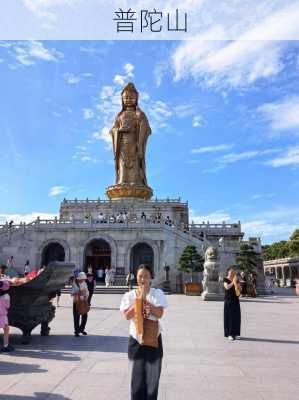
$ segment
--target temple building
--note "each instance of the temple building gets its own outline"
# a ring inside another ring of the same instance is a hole
[[[71,261],[79,268],[86,271],[89,266],[95,271],[99,281],[104,279],[103,270],[111,266],[116,272],[116,284],[124,284],[126,275],[130,270],[134,273],[139,264],[146,263],[152,267],[155,275],[155,285],[161,284],[165,278],[164,266],[170,266],[169,276],[172,290],[176,290],[179,258],[187,245],[194,245],[202,256],[209,245],[221,248],[221,272],[234,263],[244,234],[239,221],[231,224],[203,222],[199,224],[189,223],[189,204],[179,199],[161,199],[153,198],[153,190],[147,185],[145,161],[146,144],[151,131],[147,118],[138,106],[138,93],[133,84],[127,84],[122,93],[122,110],[117,116],[110,132],[112,138],[116,180],[115,184],[106,189],[107,199],[84,200],[74,199],[64,199],[60,205],[59,216],[52,220],[37,219],[28,224],[22,223],[15,225],[6,224],[0,227],[0,257],[3,262],[13,255],[15,266],[21,273],[26,260],[30,260],[30,266],[38,268],[54,260]]]

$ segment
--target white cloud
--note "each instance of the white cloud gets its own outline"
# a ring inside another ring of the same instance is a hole
[[[202,127],[203,123],[202,117],[200,116],[194,116],[192,122],[192,126],[195,128]]]
[[[133,74],[134,68],[135,68],[133,64],[129,63],[127,63],[124,65],[124,69],[127,77],[133,78],[134,76],[134,72]]]
[[[204,222],[215,223],[220,223],[224,222],[229,223],[227,222],[231,221],[231,217],[229,213],[225,211],[221,210],[216,211],[206,214],[198,215],[195,211],[191,209],[190,212],[190,220],[194,222],[196,224],[200,224]]]
[[[11,221],[12,221],[16,224],[23,222],[29,223],[36,220],[38,216],[41,219],[54,219],[57,214],[53,214],[35,211],[27,214],[0,214],[0,224],[5,224],[6,221],[10,222]]]
[[[299,11],[298,2],[272,2],[266,1],[252,2],[234,2],[234,5],[222,2],[216,4],[207,2],[201,11],[202,17],[198,19],[199,33],[196,40],[189,40],[181,43],[174,51],[172,55],[172,63],[176,80],[192,77],[198,84],[222,91],[227,88],[242,88],[251,85],[260,79],[272,78],[279,74],[284,68],[283,56],[288,44],[284,39],[295,39],[299,33],[299,26],[297,22],[299,17]],[[234,40],[224,41],[225,38]],[[234,9],[233,13],[228,11]]]
[[[51,29],[57,18],[57,8],[66,5],[71,6],[79,2],[81,0],[23,0],[25,6],[38,18],[42,21],[42,26],[47,29]]]
[[[254,200],[257,200],[265,198],[273,198],[275,195],[275,193],[268,193],[260,194],[258,193],[253,195],[250,197]]]
[[[248,151],[246,152],[236,153],[232,153],[226,154],[218,158],[217,161],[224,164],[229,164],[234,163],[238,161],[254,158],[259,154],[259,151]]]
[[[189,117],[194,116],[195,113],[196,115],[196,108],[194,104],[190,103],[191,104],[181,104],[173,107],[173,111],[176,117],[181,118]]]
[[[72,85],[75,84],[79,83],[81,81],[81,77],[77,75],[77,76],[72,73],[65,73],[64,76],[64,78],[67,83]]]
[[[287,149],[287,151],[279,156],[265,162],[266,165],[269,165],[275,168],[279,167],[288,166],[299,166],[299,146],[294,146],[294,147]]]
[[[202,173],[215,173],[225,168],[229,165],[240,161],[253,159],[259,157],[280,152],[281,152],[281,149],[271,148],[270,149],[260,150],[255,150],[236,153],[228,153],[221,156],[214,160],[214,164],[213,167],[202,170]],[[213,151],[213,147],[208,147],[206,148],[193,149],[193,154],[195,150],[199,150],[199,153],[206,152],[206,149],[211,152]],[[263,161],[264,165],[269,162]]]
[[[56,62],[63,57],[63,54],[54,48],[49,48],[45,47],[43,43],[39,41],[32,40],[30,41],[14,42],[11,48],[18,62],[25,66],[29,66],[35,64],[37,60],[45,61],[50,62]]]
[[[89,73],[83,73],[77,74],[77,75],[73,73],[68,72],[64,74],[64,78],[67,83],[73,85],[78,84],[82,79],[86,78],[90,78],[94,76],[93,74]]]
[[[94,118],[94,111],[92,109],[88,108],[83,108],[83,117],[86,121],[87,120]]]
[[[62,57],[63,59],[63,54],[52,47],[46,46],[44,42],[39,41],[35,40],[30,40],[26,41],[13,41],[7,46],[0,46],[6,48],[10,54],[17,60],[18,64],[15,65],[13,64],[9,64],[9,68],[13,70],[17,68],[17,65],[20,64],[24,66],[28,66],[35,65],[37,61],[52,62],[58,62]]]
[[[262,113],[265,119],[269,122],[271,127],[274,131],[291,130],[295,130],[295,134],[299,134],[299,96],[293,96],[284,99],[280,101],[271,103],[267,103],[259,107],[258,111]]]
[[[287,240],[293,231],[298,228],[299,222],[299,207],[294,207],[279,206],[266,211],[262,211],[250,217],[243,218],[242,225],[242,229],[246,234],[246,236],[260,236],[264,243],[281,240]]]
[[[75,153],[72,157],[73,159],[78,160],[85,163],[85,162],[89,162],[96,163],[98,162],[97,158],[90,154],[89,149],[89,147],[84,145],[79,145],[75,147],[77,148],[76,149]]]
[[[245,233],[247,238],[248,237],[256,236],[261,237],[263,244],[270,242],[278,240],[287,240],[291,233],[299,226],[291,222],[283,222],[279,223],[271,222],[261,219],[259,220],[254,220],[242,223],[242,229]]]
[[[118,74],[116,75],[115,76],[113,80],[113,82],[121,86],[124,86],[126,81],[126,77]]]
[[[68,190],[68,188],[64,186],[54,186],[50,188],[48,196],[49,195],[50,197],[54,197],[67,192]]]
[[[233,42],[205,41],[200,40],[198,41],[188,41],[178,46],[172,56],[173,66],[175,74],[175,80],[179,80],[191,76],[195,81],[204,86],[213,87],[221,91],[225,88],[232,88],[245,87],[253,83],[260,78],[266,78],[277,75],[283,68],[282,56],[284,45],[276,42],[252,41],[237,41]]]
[[[228,210],[218,210],[209,212],[205,214],[199,214],[193,210],[190,210],[190,220],[198,224],[209,221],[211,223],[237,223],[240,219],[242,232],[244,232],[246,237],[261,237],[263,243],[269,243],[280,240],[287,240],[291,234],[299,226],[299,207],[294,207],[278,206],[274,208],[266,211],[261,211],[252,215],[238,215],[238,218],[233,217]]]
[[[197,148],[192,149],[191,152],[193,154],[200,154],[218,152],[223,151],[231,149],[234,145],[232,144],[220,144],[222,145],[209,146]]]
[[[96,140],[101,140],[105,142],[106,142],[107,146],[104,148],[107,150],[111,150],[112,146],[112,141],[111,136],[109,133],[109,129],[108,127],[104,127],[101,131],[93,133],[92,137]]]
[[[171,110],[168,105],[164,102],[160,100],[158,100],[153,102],[152,101],[151,107],[149,111],[150,114],[154,116],[159,120],[166,117],[167,118],[172,116],[173,114]]]
[[[161,62],[157,64],[154,69],[154,75],[156,87],[160,87],[164,75],[168,70],[170,66],[165,62],[161,63]]]
[[[128,81],[134,77],[134,72],[133,74],[134,68],[135,68],[133,64],[129,63],[125,63],[123,67],[124,73],[123,75],[119,74],[116,74],[114,77],[113,82],[117,85],[123,87],[126,83],[130,82]]]

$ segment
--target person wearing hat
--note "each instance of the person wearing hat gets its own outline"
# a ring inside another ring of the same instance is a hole
[[[73,285],[71,291],[71,295],[73,298],[73,307],[74,329],[74,335],[79,338],[80,333],[85,336],[87,333],[85,329],[87,321],[87,313],[82,315],[78,314],[76,304],[79,300],[79,299],[88,301],[89,294],[86,282],[87,277],[85,273],[81,271],[73,281]]]

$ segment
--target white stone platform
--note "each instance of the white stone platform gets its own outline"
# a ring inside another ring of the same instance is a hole
[[[203,302],[200,298],[181,295],[168,295],[169,307],[164,319],[164,347],[165,355],[160,387],[159,400],[185,400],[189,399],[226,400],[238,399],[247,400],[286,400],[298,398],[299,385],[299,320],[298,316],[299,298],[289,296],[289,292],[283,292],[284,295],[242,300],[242,333],[244,337],[242,341],[229,342],[223,338],[222,313],[223,304],[219,302]],[[52,324],[52,335],[47,338],[40,338],[36,329],[31,345],[26,346],[18,344],[20,337],[18,331],[14,329],[13,341],[17,350],[10,354],[0,354],[0,400],[38,400],[42,399],[55,400],[129,400],[129,379],[128,364],[126,352],[128,324],[121,318],[118,310],[120,295],[95,295],[87,326],[88,337],[73,337],[71,300],[66,294],[61,297],[61,306],[57,311],[57,317]]]

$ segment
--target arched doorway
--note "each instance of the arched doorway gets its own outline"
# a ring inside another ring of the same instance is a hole
[[[55,261],[65,261],[65,252],[64,248],[60,243],[56,242],[51,242],[45,246],[42,252],[42,258],[41,256],[42,262],[42,266],[47,266],[50,262]]]
[[[154,252],[151,246],[144,242],[141,242],[134,245],[131,250],[130,261],[130,270],[134,273],[135,279],[136,277],[136,271],[139,265],[142,264],[148,264],[154,273]]]
[[[105,240],[101,239],[95,239],[88,243],[85,249],[84,266],[84,270],[87,271],[88,267],[91,267],[98,281],[104,281],[105,277],[105,273],[104,272],[106,268],[111,266],[111,248],[109,244]]]

